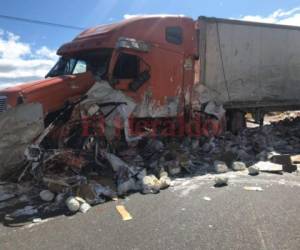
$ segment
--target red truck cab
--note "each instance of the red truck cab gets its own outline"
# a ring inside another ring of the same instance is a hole
[[[146,107],[136,112],[136,117],[157,117],[174,116],[183,111],[192,85],[194,81],[194,60],[197,55],[197,46],[195,28],[195,22],[189,18],[177,16],[145,16],[128,19],[114,24],[103,25],[88,29],[80,34],[71,42],[61,46],[57,52],[60,58],[56,65],[50,70],[45,79],[8,88],[0,91],[1,100],[6,100],[9,108],[22,103],[38,102],[42,104],[45,115],[62,108],[67,101],[84,94],[94,83],[96,78],[106,80],[115,88],[122,90],[136,102]]]

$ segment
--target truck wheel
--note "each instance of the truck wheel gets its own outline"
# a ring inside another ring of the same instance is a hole
[[[245,113],[241,111],[230,111],[226,114],[227,118],[227,126],[228,130],[235,134],[236,134],[247,126],[246,125]]]

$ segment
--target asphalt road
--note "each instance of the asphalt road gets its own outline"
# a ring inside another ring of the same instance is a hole
[[[10,228],[0,225],[0,249],[133,249],[256,249],[300,249],[300,176],[288,174],[282,175],[262,174],[256,177],[242,175],[231,174],[229,187],[213,188],[212,176],[198,176],[174,180],[174,186],[156,195],[147,195],[135,194],[126,199],[108,203],[94,207],[84,215],[79,213],[72,217],[60,216],[38,224],[31,224],[21,228]],[[115,208],[116,204],[123,204],[134,219],[127,221],[123,221]],[[242,187],[256,185],[262,187],[264,191],[246,191]],[[205,195],[212,200],[204,200]]]

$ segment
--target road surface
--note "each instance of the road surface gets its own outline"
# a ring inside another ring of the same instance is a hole
[[[111,202],[93,207],[88,213],[71,216],[61,216],[53,218],[38,224],[30,224],[20,228],[11,228],[0,225],[0,249],[133,249],[264,249],[300,249],[300,177],[293,174],[276,175],[263,173],[255,177],[248,176],[243,173],[230,173],[230,182],[227,187],[213,188],[213,175],[199,176],[176,179],[172,187],[156,195],[148,195],[134,194],[125,199]],[[134,219],[124,222],[115,208],[116,204],[123,204]],[[263,191],[245,191],[243,186],[257,186],[262,187]]]

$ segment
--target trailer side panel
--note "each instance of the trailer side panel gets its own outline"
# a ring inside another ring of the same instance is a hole
[[[216,100],[226,105],[253,107],[261,105],[265,106],[298,105],[300,92],[300,29],[290,26],[259,24],[210,18],[199,18],[200,33],[199,44],[201,67],[201,81],[209,90],[212,97]]]

